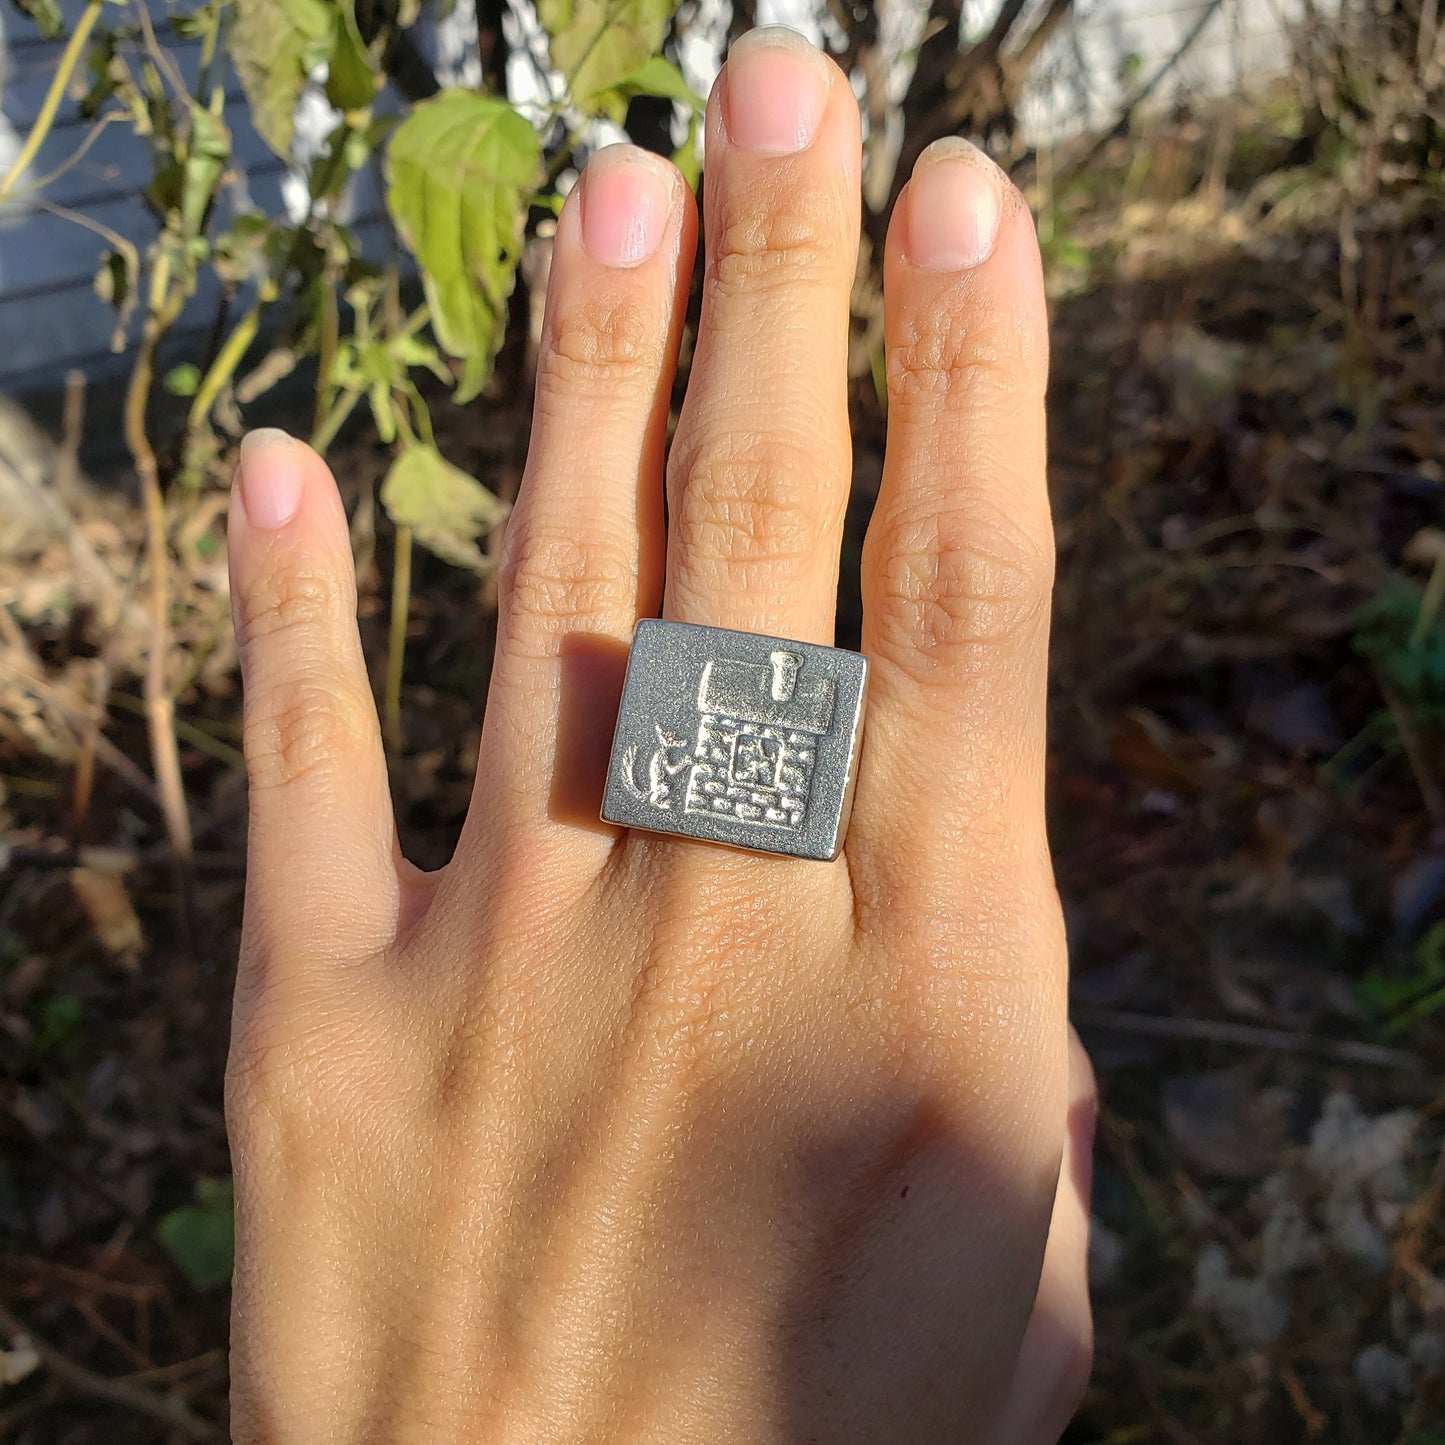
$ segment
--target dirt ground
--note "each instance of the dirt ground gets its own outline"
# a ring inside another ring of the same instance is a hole
[[[1445,611],[1445,195],[1438,175],[1397,166],[1362,193],[1292,132],[1289,116],[1266,111],[1236,130],[1220,162],[1220,123],[1176,117],[1037,192],[1053,297],[1052,480],[1060,543],[1052,701],[1051,825],[1072,947],[1074,1013],[1102,1079],[1093,1258],[1099,1348],[1094,1381],[1069,1441],[1185,1445],[1445,1445]],[[142,521],[121,491],[99,488],[70,502],[61,534],[0,559],[0,1440],[26,1445],[223,1439],[229,1174],[220,1095],[242,886],[244,805],[218,491],[175,501],[172,542],[177,571],[172,674],[197,854],[188,938],[150,776],[139,680],[144,631],[132,618]],[[489,658],[490,588],[421,555],[410,629],[398,795],[405,845],[420,864],[446,859],[465,805]],[[522,388],[445,419],[443,449],[505,496],[516,487],[526,405]],[[883,417],[865,366],[856,383],[856,491],[843,567],[850,576],[879,476]],[[360,523],[363,631],[381,683],[390,538]],[[361,434],[342,441],[333,458],[353,503],[376,483],[386,453]],[[840,642],[856,640],[856,586],[840,604]]]

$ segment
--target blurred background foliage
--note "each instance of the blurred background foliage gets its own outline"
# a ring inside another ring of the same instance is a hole
[[[1445,1442],[1445,792],[1445,31],[1435,0],[1355,0],[1300,12],[1286,70],[1221,96],[1193,92],[1176,71],[1221,5],[1192,5],[1178,54],[1118,56],[1114,107],[1085,133],[1047,137],[1025,123],[1030,86],[1076,24],[1070,0],[971,7],[933,0],[899,36],[884,6],[801,6],[856,85],[869,130],[864,245],[853,297],[854,474],[838,640],[858,639],[856,564],[883,457],[879,243],[902,176],[929,140],[959,132],[986,144],[1026,192],[1038,221],[1054,315],[1051,476],[1060,548],[1052,690],[1051,827],[1072,945],[1074,1015],[1102,1075],[1092,1262],[1100,1339],[1095,1382],[1069,1438],[1081,1442]],[[101,238],[94,305],[113,307],[120,383],[67,389],[58,438],[0,401],[0,1439],[31,1442],[223,1439],[231,1186],[219,1100],[245,847],[237,691],[223,561],[224,496],[243,426],[278,421],[327,451],[351,511],[364,639],[385,720],[404,844],[423,866],[446,860],[467,802],[490,656],[494,559],[523,462],[539,311],[556,209],[588,151],[623,131],[697,175],[698,54],[754,23],[755,6],[618,0],[477,3],[464,84],[441,85],[424,37],[448,6],[409,0],[230,0],[145,6],[132,0],[14,0],[27,25],[56,40],[51,116],[79,95],[89,130],[124,130],[145,166],[150,239]],[[259,138],[291,169],[292,209],[236,209],[232,77]],[[0,203],[46,204],[44,105],[0,183]],[[348,220],[347,187],[380,174],[388,222],[379,248]],[[541,79],[524,94],[507,79],[524,53]],[[205,304],[200,341],[178,324]]]

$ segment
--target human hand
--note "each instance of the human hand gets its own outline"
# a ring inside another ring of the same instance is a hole
[[[1043,817],[1045,667],[1052,546],[1044,477],[1045,309],[1030,215],[1000,172],[959,142],[926,153],[894,216],[886,260],[889,429],[886,471],[862,561],[870,698],[851,832],[835,864],[786,860],[614,829],[596,820],[627,640],[647,615],[830,643],[850,460],[845,367],[860,204],[859,113],[845,78],[811,48],[764,31],[735,46],[707,110],[706,287],[688,394],[664,476],[665,427],[697,223],[686,187],[665,162],[619,146],[595,157],[558,220],[527,473],[506,537],[496,655],[472,807],[450,866],[424,876],[399,857],[377,720],[354,621],[355,585],[344,514],[330,473],[310,449],[268,432],[247,439],[229,523],[234,606],[243,662],[251,815],[249,874],[227,1098],[237,1194],[233,1426],[237,1442],[785,1442],[1034,1445],[1060,1433],[1087,1378],[1091,1334],[1084,1273],[1093,1080],[1065,1021],[1065,951]]]

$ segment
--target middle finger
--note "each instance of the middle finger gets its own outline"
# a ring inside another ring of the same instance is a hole
[[[704,227],[707,257],[698,342],[669,468],[669,533],[664,615],[672,619],[829,643],[833,638],[839,550],[851,469],[846,390],[849,300],[856,264],[860,209],[860,119],[856,102],[842,72],[794,31],[772,28],[752,32],[735,43],[709,102]]]

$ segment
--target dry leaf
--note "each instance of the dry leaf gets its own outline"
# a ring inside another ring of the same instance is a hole
[[[28,1336],[22,1334],[14,1337],[10,1350],[0,1349],[0,1388],[20,1383],[36,1370],[41,1363],[40,1358]]]
[[[70,873],[72,887],[105,951],[128,968],[134,968],[144,944],[144,937],[139,920],[119,873],[77,867]]]

